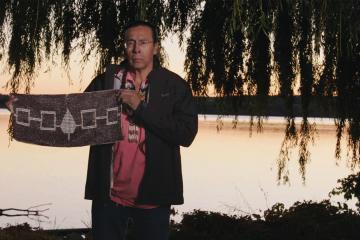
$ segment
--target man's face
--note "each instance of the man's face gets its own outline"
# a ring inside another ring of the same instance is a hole
[[[157,54],[158,49],[158,45],[153,40],[151,28],[144,26],[137,26],[131,28],[126,31],[125,36],[125,40],[126,46],[125,51],[126,57],[131,67],[137,70],[148,70],[150,71],[153,67],[153,56]]]

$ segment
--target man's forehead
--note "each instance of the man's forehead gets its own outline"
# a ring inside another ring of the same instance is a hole
[[[135,26],[137,27],[132,27],[127,30],[125,34],[126,39],[127,38],[131,38],[135,37],[140,38],[145,38],[152,37],[152,31],[149,27],[145,26]]]

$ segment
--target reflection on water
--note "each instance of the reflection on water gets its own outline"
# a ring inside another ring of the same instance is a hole
[[[200,121],[199,132],[191,148],[182,148],[185,205],[175,207],[180,213],[199,209],[232,213],[235,208],[240,213],[257,213],[270,207],[277,202],[283,202],[287,206],[291,206],[295,201],[310,200],[318,201],[327,198],[327,194],[336,184],[337,179],[347,176],[351,172],[342,161],[337,167],[334,156],[335,142],[335,127],[327,124],[318,124],[318,135],[314,146],[310,147],[311,161],[307,166],[306,185],[303,185],[298,169],[297,158],[297,149],[293,153],[289,168],[291,180],[290,185],[278,185],[276,181],[277,173],[276,161],[284,135],[284,126],[276,121],[264,124],[264,132],[260,134],[253,133],[250,139],[249,134],[249,123],[239,122],[237,129],[231,129],[231,122],[224,122],[224,128],[219,134],[216,129],[216,121],[210,118],[206,120]],[[44,228],[60,228],[85,227],[90,224],[90,202],[83,199],[87,164],[88,147],[68,148],[60,148],[42,147],[13,141],[8,147],[8,137],[6,133],[8,115],[0,115],[0,149],[1,153],[0,182],[1,195],[0,200],[0,208],[14,207],[19,208],[25,208],[44,203],[52,203],[49,210],[46,214],[50,217],[48,222],[30,221],[35,227],[39,224]],[[10,218],[0,217],[0,227],[10,223],[19,223],[30,220],[23,218]]]

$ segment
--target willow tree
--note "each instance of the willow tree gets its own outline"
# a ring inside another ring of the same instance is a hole
[[[8,89],[13,92],[19,91],[22,85],[28,93],[38,68],[54,54],[60,52],[66,67],[70,67],[69,60],[71,53],[76,49],[81,49],[84,64],[88,61],[91,54],[96,53],[98,67],[96,71],[103,71],[108,63],[119,63],[123,58],[123,31],[126,24],[135,19],[147,20],[154,24],[163,38],[170,33],[178,34],[181,46],[186,46],[186,59],[184,64],[187,78],[196,96],[208,96],[208,85],[213,85],[216,95],[224,99],[231,99],[231,106],[235,114],[242,108],[247,107],[253,116],[257,116],[259,127],[269,108],[267,101],[269,95],[279,95],[283,100],[286,107],[285,116],[287,123],[284,139],[278,161],[279,171],[279,180],[287,180],[287,164],[290,150],[295,147],[299,147],[299,158],[300,170],[305,177],[305,167],[310,155],[308,144],[312,141],[315,127],[308,123],[309,108],[315,99],[324,109],[335,106],[335,123],[337,127],[337,144],[335,148],[335,156],[340,157],[340,141],[345,135],[350,163],[352,168],[360,166],[359,158],[360,78],[360,0],[197,0],[193,1],[179,0],[77,0],[73,1],[41,0],[1,0],[0,5],[0,60],[6,61],[13,77],[8,81]],[[294,99],[298,94],[301,98],[303,121],[299,130],[295,124]],[[251,101],[243,101],[244,96],[252,96]],[[223,104],[229,101],[219,101]]]
[[[277,76],[279,80],[280,95],[284,98],[287,111],[286,115],[287,123],[284,140],[281,147],[280,156],[278,160],[278,164],[279,168],[278,177],[280,179],[286,168],[286,163],[290,160],[289,155],[289,150],[297,145],[297,138],[295,122],[295,117],[293,112],[294,90],[295,69],[294,48],[294,10],[295,6],[290,1],[282,0],[274,11],[275,15],[274,20],[274,35],[275,39],[274,44],[274,56]],[[285,172],[284,179],[286,182],[288,172]]]

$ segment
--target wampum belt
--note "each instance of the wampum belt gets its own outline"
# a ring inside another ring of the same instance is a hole
[[[108,90],[104,91],[100,91],[70,94],[48,95],[13,94],[17,99],[13,104],[14,110],[12,114],[12,130],[13,138],[18,141],[40,145],[60,147],[71,147],[89,145],[94,145],[112,143],[122,139],[120,122],[121,108],[117,101],[117,94],[119,90]]]

